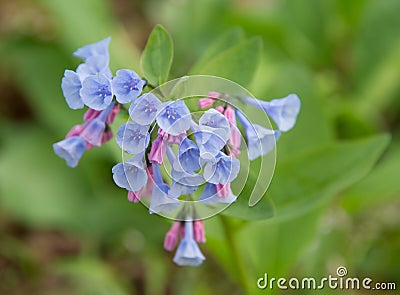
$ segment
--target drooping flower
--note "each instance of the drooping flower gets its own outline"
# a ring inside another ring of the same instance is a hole
[[[228,195],[222,197],[218,195],[218,193],[216,185],[211,183],[207,183],[205,186],[203,191],[201,195],[198,199],[198,201],[204,203],[202,204],[210,205],[214,205],[219,203],[223,203],[230,204],[236,201],[237,197],[232,192],[230,188],[229,191]]]
[[[78,74],[73,71],[69,70],[65,70],[64,76],[62,79],[61,87],[65,98],[68,105],[71,109],[79,109],[83,108],[84,104],[80,95],[80,90],[82,87],[81,81]]]
[[[181,222],[179,222],[175,221],[172,225],[170,229],[167,233],[164,240],[164,247],[167,251],[171,251],[176,247],[179,237]]]
[[[143,126],[133,122],[128,122],[119,127],[117,133],[116,142],[123,150],[131,154],[138,154],[144,151],[147,147],[150,141],[149,126]]]
[[[119,163],[115,165],[112,169],[113,177],[114,181],[119,187],[124,188],[129,191],[135,192],[138,191],[144,187],[148,179],[147,173],[142,160],[143,155],[138,155],[133,158],[125,162]]]
[[[179,245],[173,260],[177,265],[184,266],[197,266],[201,265],[205,258],[201,252],[196,242],[193,237],[193,221],[185,221],[185,230],[184,237],[181,241]]]
[[[117,71],[115,76],[112,81],[112,88],[118,102],[122,103],[126,103],[135,101],[142,91],[145,84],[145,81],[140,78],[134,71],[126,69],[122,69]]]
[[[230,154],[234,156],[238,156],[240,153],[241,138],[241,134],[238,128],[237,128],[235,111],[234,110],[231,106],[227,106],[224,112],[225,117],[227,118],[230,124],[231,134],[230,133],[230,138],[228,139],[228,143],[230,146]]]
[[[88,77],[102,74],[103,75],[109,79],[113,78],[112,77],[112,74],[108,64],[109,60],[108,57],[102,55],[98,55],[96,56],[92,56],[88,58],[85,62],[81,64],[77,67],[76,72],[79,76],[82,82],[83,81]]]
[[[166,145],[165,145],[163,137],[159,135],[156,140],[155,139],[152,143],[150,152],[148,158],[151,163],[160,165],[161,164],[163,163],[163,159],[166,151]]]
[[[178,153],[178,160],[183,170],[188,172],[192,172],[196,170],[200,169],[199,159],[200,155],[200,151],[196,144],[188,138],[186,136],[181,142],[179,146]]]
[[[215,184],[226,184],[232,182],[237,176],[240,168],[240,164],[239,160],[231,156],[228,156],[221,151],[214,159],[213,161],[206,161],[204,169],[204,179],[208,182]]]
[[[190,111],[182,100],[171,102],[166,102],[163,106],[156,118],[157,123],[162,130],[165,132],[172,135],[178,135],[190,128],[191,118]]]
[[[269,152],[275,148],[276,142],[279,138],[282,132],[268,129],[256,124],[251,123],[240,111],[236,112],[238,118],[245,130],[247,140],[248,150],[248,155],[250,160],[253,160],[261,156],[265,155]]]
[[[79,57],[83,59],[86,59],[92,56],[102,55],[105,56],[109,57],[108,48],[109,44],[111,40],[111,37],[108,37],[104,39],[95,43],[90,44],[82,47],[78,49],[74,52],[74,56]]]
[[[196,242],[201,243],[205,243],[206,241],[205,235],[204,222],[200,220],[196,220],[195,222],[194,220],[193,226],[194,238]]]
[[[104,75],[101,74],[99,75],[88,76],[82,83],[82,87],[80,91],[80,96],[82,97],[82,101],[89,107],[96,110],[102,110],[107,108],[110,104],[112,100],[113,96],[110,80]]]
[[[72,167],[70,168],[76,167],[85,150],[86,146],[85,140],[78,136],[72,136],[54,144],[53,145],[54,152],[60,157],[66,160],[67,166]]]
[[[168,196],[169,187],[162,179],[161,173],[159,167],[159,165],[153,164],[152,167],[154,178],[154,186],[152,192],[152,196],[149,210],[150,214],[155,213],[159,214],[160,213],[166,213],[174,210],[178,208],[180,204],[179,200],[172,198]]]
[[[146,93],[141,96],[135,101],[131,105],[129,111],[130,116],[132,120],[141,125],[149,125],[154,122],[157,114],[161,109],[163,105],[159,99],[155,95],[151,93]]]
[[[300,100],[296,94],[291,94],[286,97],[269,101],[264,101],[253,98],[246,98],[246,102],[249,104],[262,109],[272,118],[278,127],[279,131],[285,132],[291,129],[295,125],[299,111],[300,111],[301,104]]]

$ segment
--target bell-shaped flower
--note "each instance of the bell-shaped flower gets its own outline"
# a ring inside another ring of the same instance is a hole
[[[143,126],[133,122],[128,122],[119,127],[117,133],[116,142],[123,150],[131,154],[138,154],[144,151],[147,147],[150,141],[149,126]]]
[[[86,63],[81,64],[77,67],[76,71],[82,81],[88,77],[101,74],[110,79],[112,78],[112,74],[110,68],[109,70],[108,61],[108,57],[101,55],[97,56],[92,56],[88,58],[85,62]]]
[[[71,109],[79,109],[83,108],[84,104],[80,95],[80,91],[82,87],[81,81],[78,74],[73,71],[69,70],[65,70],[64,75],[62,79],[61,86],[63,93],[64,96],[68,105]]]
[[[72,167],[76,167],[85,150],[86,146],[85,140],[78,136],[72,136],[59,142],[53,144],[53,149],[56,155],[66,160],[67,166]]]
[[[141,79],[134,71],[126,69],[122,69],[117,71],[115,76],[112,81],[112,88],[118,102],[122,103],[126,103],[135,101],[142,91],[145,84],[145,81]]]
[[[205,163],[204,172],[203,176],[206,181],[214,184],[226,184],[232,182],[237,176],[240,169],[240,161],[232,156],[228,156],[221,151],[212,161],[206,161]]]
[[[251,123],[240,111],[237,111],[237,116],[245,130],[248,148],[248,155],[250,160],[253,160],[261,156],[265,155],[272,150],[273,150],[276,145],[276,142],[279,138],[282,132],[268,129],[256,124]]]
[[[119,163],[115,165],[112,169],[113,177],[114,181],[119,187],[124,188],[129,191],[135,192],[138,191],[144,187],[148,179],[147,173],[144,167],[142,159],[143,158],[143,154],[134,157],[126,162]]]
[[[159,127],[163,129],[163,131],[169,134],[174,135],[178,135],[185,131],[189,129],[191,124],[191,115],[189,110],[182,99],[177,101],[164,103],[160,111],[157,115],[156,120]]]
[[[91,120],[88,124],[83,130],[80,135],[85,140],[92,145],[99,146],[101,146],[106,140],[107,142],[107,137],[108,133],[105,138],[104,135],[106,128],[106,121],[112,110],[114,106],[115,105],[111,104],[106,108],[108,109],[103,110],[95,119]],[[112,137],[112,132],[111,135]]]
[[[261,108],[269,115],[276,124],[279,130],[283,132],[287,131],[293,128],[296,122],[298,114],[300,110],[301,104],[299,97],[295,94],[291,94],[286,97],[269,101],[270,102],[254,99],[256,98],[246,98],[247,103],[256,107]]]
[[[80,95],[84,103],[89,107],[96,110],[102,110],[107,108],[110,104],[112,100],[113,95],[111,87],[111,83],[109,79],[104,75],[100,74],[101,75],[88,76],[84,81],[83,79],[82,87],[80,91]]]
[[[199,129],[204,132],[203,137],[203,141],[206,141],[215,134],[217,136],[225,142],[229,139],[230,135],[230,125],[228,119],[221,113],[214,109],[209,109],[203,114],[199,120]]]
[[[78,49],[74,52],[74,56],[79,57],[86,60],[90,57],[99,55],[103,55],[109,57],[109,54],[108,49],[111,38],[112,37],[108,37],[104,39],[95,43],[90,44],[82,47]]]
[[[184,237],[181,241],[175,254],[173,260],[177,265],[184,266],[197,266],[201,265],[205,258],[193,237],[193,221],[185,221],[185,228]]]
[[[172,198],[168,196],[169,187],[162,179],[161,173],[158,164],[153,164],[152,167],[154,183],[150,205],[149,212],[152,213],[166,213],[172,211],[176,209],[180,206],[180,201],[176,199]]]
[[[188,138],[186,136],[181,142],[179,146],[178,153],[178,158],[177,158],[180,164],[184,171],[191,172],[200,169],[199,159],[200,157],[200,151],[196,144]]]
[[[132,120],[141,125],[149,125],[154,122],[157,114],[161,109],[163,105],[159,99],[155,95],[151,93],[145,93],[132,103],[129,110],[129,113]]]
[[[232,192],[230,188],[229,191],[228,195],[224,196],[223,197],[219,196],[216,185],[211,183],[207,183],[204,188],[203,192],[202,193],[198,199],[198,201],[203,203],[207,205],[212,205],[220,203],[225,203],[229,204],[235,202],[237,198]]]

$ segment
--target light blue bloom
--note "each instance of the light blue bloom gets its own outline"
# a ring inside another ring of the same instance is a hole
[[[73,136],[63,140],[54,144],[53,145],[53,149],[56,155],[66,160],[67,165],[70,167],[76,167],[85,150],[86,146],[85,140],[78,136]]]
[[[162,178],[160,170],[158,164],[153,164],[152,166],[154,182],[154,186],[153,188],[149,211],[151,213],[166,213],[172,211],[176,209],[180,206],[180,201],[174,198],[169,197],[168,194],[169,190],[169,186],[165,184]]]
[[[206,161],[204,169],[204,179],[208,182],[215,184],[226,184],[232,182],[237,176],[240,169],[240,161],[237,159],[226,155],[222,152],[220,152],[213,161]]]
[[[291,94],[286,97],[269,101],[270,102],[255,99],[253,98],[247,98],[246,101],[247,103],[256,107],[261,108],[268,114],[277,125],[279,130],[283,132],[290,130],[295,125],[299,111],[300,111],[301,103],[299,97],[295,94]]]
[[[145,81],[141,79],[134,71],[126,69],[122,69],[117,71],[115,76],[112,81],[112,88],[118,102],[123,103],[133,102],[140,94],[145,84]]]
[[[226,141],[225,141],[219,136],[208,131],[198,131],[194,133],[194,134],[197,144],[199,148],[200,156],[200,162],[203,158],[203,160],[208,160],[212,161],[225,145],[226,145]]]
[[[130,116],[132,120],[141,125],[150,125],[154,121],[157,114],[161,109],[163,105],[159,99],[155,95],[151,93],[146,93],[138,98],[135,102],[131,104],[129,111]]]
[[[203,131],[203,141],[209,141],[210,137],[217,136],[226,143],[230,136],[230,126],[229,122],[226,117],[215,109],[209,109],[203,114],[199,120],[199,127],[200,131]]]
[[[117,133],[116,142],[123,150],[131,154],[137,154],[145,151],[150,141],[149,126],[143,126],[133,122],[128,122],[119,127]]]
[[[225,203],[229,204],[235,202],[237,198],[238,197],[234,195],[230,189],[229,195],[224,197],[218,196],[216,185],[211,183],[207,183],[205,186],[203,191],[201,195],[197,200],[201,202],[208,205],[212,205],[220,203]]]
[[[64,96],[68,105],[71,109],[79,109],[83,108],[84,104],[80,95],[80,90],[82,87],[81,81],[78,74],[73,71],[69,70],[64,71],[64,76],[62,79],[61,86],[63,93]]]
[[[166,102],[160,112],[157,116],[156,120],[159,127],[163,129],[163,131],[169,134],[174,135],[178,135],[190,128],[191,118],[190,111],[182,100],[171,102]]]
[[[142,189],[147,182],[148,178],[147,173],[142,162],[143,154],[134,157],[126,162],[119,163],[115,165],[112,169],[113,177],[115,183],[120,187],[133,192],[140,191],[138,190]]]
[[[109,106],[112,101],[113,93],[112,93],[110,80],[106,76],[99,74],[101,75],[89,76],[83,81],[81,90],[80,91],[80,95],[84,103],[89,107],[96,110],[101,110],[105,109]]]
[[[183,170],[188,172],[192,172],[196,170],[200,169],[199,159],[200,157],[200,151],[196,144],[188,138],[186,136],[181,142],[179,146],[178,153],[178,160]]]
[[[185,221],[185,231],[184,237],[181,241],[179,245],[173,260],[177,265],[184,266],[197,266],[201,265],[205,258],[193,237],[193,221]]]
[[[177,199],[178,198],[182,195],[192,194],[193,192],[197,190],[198,186],[193,186],[185,185],[181,183],[177,182],[173,180],[172,183],[171,187],[168,192],[168,196],[171,198]]]
[[[101,55],[97,55],[99,56],[92,56],[87,59],[85,63],[81,64],[78,66],[76,71],[82,81],[89,76],[91,76],[101,74],[105,76],[109,79],[113,78],[112,77],[112,74],[108,66],[108,57]]]
[[[275,148],[276,142],[279,138],[282,132],[268,129],[256,124],[252,124],[240,111],[236,111],[237,117],[243,126],[245,130],[247,140],[248,152],[249,159],[253,160],[261,156],[265,155],[269,152]]]
[[[82,47],[78,49],[74,52],[74,56],[79,57],[84,59],[88,59],[89,57],[94,56],[102,55],[107,57],[108,59],[109,55],[108,48],[111,38],[112,37],[108,37],[104,39],[95,43],[90,44]]]

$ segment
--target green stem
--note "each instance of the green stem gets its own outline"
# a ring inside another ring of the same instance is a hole
[[[232,259],[234,262],[238,271],[238,279],[239,283],[242,287],[246,294],[250,294],[250,286],[248,285],[246,268],[241,257],[237,244],[235,241],[234,235],[230,221],[226,216],[220,215],[221,222],[225,233],[225,235],[228,241],[230,248]]]

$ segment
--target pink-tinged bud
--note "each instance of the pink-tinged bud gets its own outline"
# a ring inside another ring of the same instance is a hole
[[[231,155],[235,156],[235,157],[240,154],[241,136],[241,134],[236,124],[236,119],[235,112],[233,108],[229,106],[227,106],[224,113],[225,117],[227,118],[230,123],[231,131],[231,136],[228,141],[228,142],[231,147]]]
[[[146,172],[147,172],[148,180],[146,184],[143,189],[142,194],[144,196],[151,196],[154,185],[152,166],[148,166]]]
[[[230,191],[230,183],[226,183],[228,184],[216,184],[217,193],[218,197],[225,197],[229,195]]]
[[[85,112],[83,119],[87,122],[92,120],[98,117],[102,111],[98,111],[90,108]]]
[[[76,125],[67,133],[66,138],[69,138],[75,136],[80,136],[81,132],[83,131],[84,127],[83,125]]]
[[[196,220],[198,221],[194,221],[193,226],[193,232],[195,241],[199,243],[204,243],[206,242],[204,225],[203,221]]]
[[[164,240],[164,248],[168,251],[172,251],[176,246],[178,241],[178,237],[180,232],[181,226],[180,222],[174,222],[172,226],[168,232],[167,233]]]
[[[166,145],[164,144],[163,137],[159,136],[158,137],[152,144],[151,149],[151,150],[149,154],[149,161],[154,164],[158,164],[158,165],[162,164],[164,156],[166,152]]]
[[[198,106],[202,109],[204,109],[210,107],[214,104],[215,100],[212,98],[202,98],[198,100]]]
[[[208,98],[217,99],[220,97],[220,93],[212,91],[213,92],[209,92],[208,94]]]
[[[223,114],[224,112],[224,108],[222,106],[218,106],[214,108],[216,109],[214,110],[216,110],[221,113]]]
[[[129,191],[128,192],[128,201],[136,203],[140,202],[140,199],[142,190],[140,190],[135,192]]]
[[[113,135],[113,133],[111,129],[109,129],[103,133],[102,140],[102,144],[106,143],[107,142],[112,139]]]
[[[120,105],[118,104],[116,104],[113,108],[108,117],[106,122],[108,123],[106,124],[112,124],[114,122],[115,118],[119,112],[120,110]]]
[[[88,150],[90,150],[95,146],[86,141],[86,145],[85,149]]]
[[[180,134],[175,136],[167,133],[165,132],[160,128],[159,127],[158,134],[158,135],[162,137],[163,139],[168,145],[177,144],[179,145],[181,141],[181,138],[186,136],[186,132],[184,132]]]

